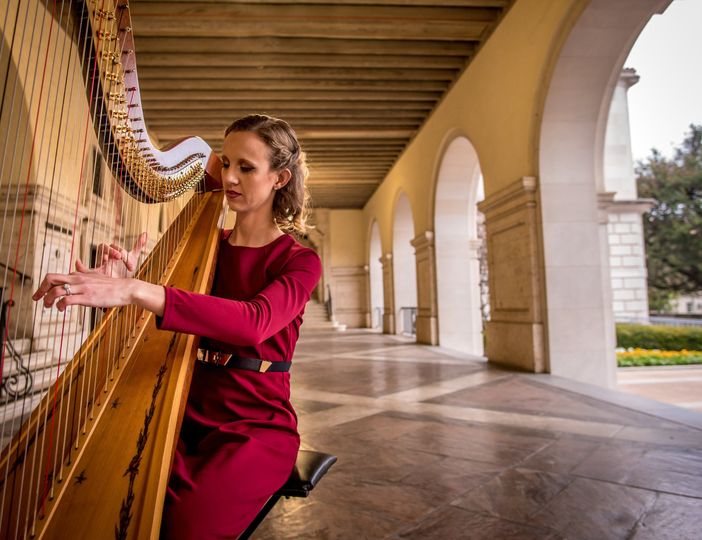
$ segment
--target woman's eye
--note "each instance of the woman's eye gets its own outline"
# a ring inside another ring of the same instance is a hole
[[[250,172],[254,170],[254,168],[249,166],[243,165],[241,165],[240,168],[241,171],[247,173],[245,172]]]
[[[223,162],[222,165],[223,168],[228,168],[229,164],[228,162]]]

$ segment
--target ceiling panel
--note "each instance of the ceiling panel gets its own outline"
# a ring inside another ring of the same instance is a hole
[[[132,0],[130,6],[136,49],[142,104],[149,131],[165,144],[189,135],[201,135],[216,151],[220,151],[224,129],[233,119],[256,111],[285,118],[294,126],[308,156],[311,173],[309,183],[314,204],[319,207],[360,208],[365,204],[424,121],[491,32],[510,5],[510,0],[385,0],[377,3],[367,0],[285,2],[281,0],[207,1],[160,1]]]

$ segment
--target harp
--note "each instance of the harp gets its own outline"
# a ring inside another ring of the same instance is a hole
[[[219,161],[205,141],[194,137],[160,150],[148,135],[142,114],[130,17],[125,0],[11,0],[0,7],[0,72],[3,78],[0,97],[0,207],[4,216],[0,241],[0,271],[2,275],[2,386],[0,390],[0,419],[3,439],[0,460],[0,538],[157,538],[170,463],[187,392],[197,338],[156,331],[152,315],[132,307],[103,311],[74,307],[64,313],[43,309],[29,297],[44,273],[70,271],[77,257],[88,262],[101,242],[129,246],[143,229],[159,242],[148,246],[136,277],[156,283],[169,283],[205,293],[210,286],[216,252],[221,198],[213,193],[219,184]]]

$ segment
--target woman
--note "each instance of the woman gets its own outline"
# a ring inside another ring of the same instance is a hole
[[[203,295],[148,283],[128,277],[146,240],[142,234],[131,253],[114,246],[104,250],[101,267],[91,270],[76,261],[77,272],[68,275],[48,274],[33,297],[48,307],[55,303],[60,312],[70,305],[109,307],[136,304],[156,314],[158,328],[201,335],[202,361],[196,363],[182,428],[170,476],[161,536],[170,539],[193,539],[236,538],[248,525],[269,497],[286,481],[294,465],[299,445],[296,416],[290,401],[289,368],[305,306],[321,274],[321,263],[315,252],[298,244],[287,232],[304,231],[306,161],[294,132],[285,121],[262,115],[252,115],[237,120],[226,130],[222,156],[222,180],[228,207],[236,213],[236,226],[222,237],[212,295]],[[121,278],[110,277],[116,264],[123,265]]]

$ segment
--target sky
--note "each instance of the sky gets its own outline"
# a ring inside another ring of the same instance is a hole
[[[653,16],[636,41],[624,66],[635,68],[641,80],[628,91],[631,132],[632,150],[634,161],[649,157],[651,148],[657,148],[665,156],[672,156],[674,146],[680,145],[690,124],[702,124],[702,0],[674,0],[663,14]]]

